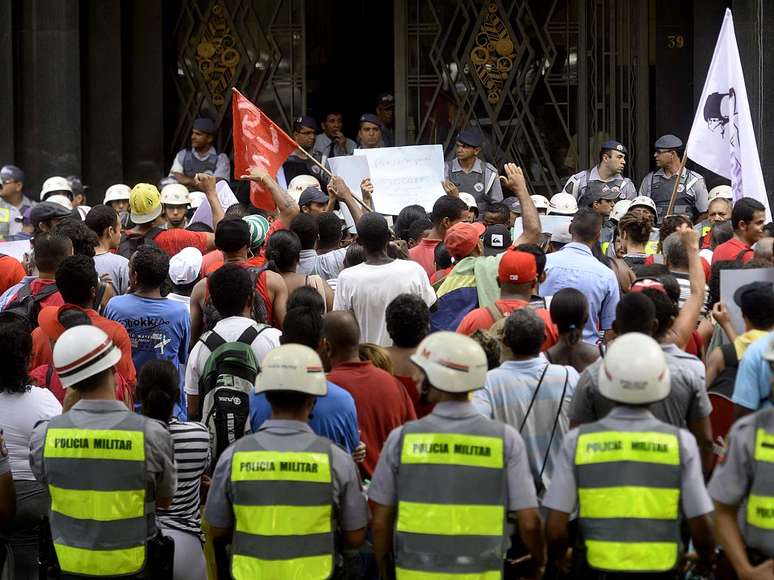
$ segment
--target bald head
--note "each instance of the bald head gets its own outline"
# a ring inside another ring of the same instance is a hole
[[[336,311],[328,313],[325,317],[323,328],[323,337],[330,345],[331,349],[335,352],[342,352],[357,351],[360,340],[360,331],[359,326],[352,312],[348,311]]]

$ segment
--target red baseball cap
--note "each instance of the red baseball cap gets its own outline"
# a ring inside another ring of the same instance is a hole
[[[510,250],[503,253],[499,264],[498,273],[498,278],[501,283],[524,284],[534,281],[537,277],[537,269],[535,256],[532,253],[515,250]]]
[[[483,224],[476,222],[473,223],[461,222],[452,226],[447,232],[444,241],[447,250],[451,256],[457,260],[467,257],[471,253],[478,243],[481,237],[485,232],[486,228]]]

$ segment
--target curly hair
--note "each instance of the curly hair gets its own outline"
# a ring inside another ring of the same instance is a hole
[[[390,302],[385,311],[386,325],[388,333],[396,346],[404,348],[415,348],[430,332],[430,310],[420,297],[412,294],[404,293],[399,295]]]
[[[21,317],[9,312],[2,312],[0,316],[0,349],[4,354],[3,363],[0,367],[0,393],[22,393],[29,390],[29,380],[27,370],[32,350],[32,338],[26,323]]]
[[[647,244],[650,238],[650,234],[654,224],[652,217],[648,215],[644,216],[627,212],[619,221],[618,228],[621,233],[626,233],[629,238],[636,243],[641,244]]]
[[[83,255],[92,258],[95,256],[95,247],[100,244],[97,234],[89,227],[80,220],[73,218],[67,218],[58,224],[54,230],[57,234],[68,237],[72,241],[74,255]]]

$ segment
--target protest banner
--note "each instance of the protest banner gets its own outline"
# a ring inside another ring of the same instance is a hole
[[[744,324],[740,308],[734,301],[734,294],[741,287],[752,282],[761,281],[770,283],[774,283],[774,268],[756,268],[754,269],[743,269],[721,270],[720,275],[720,298],[728,310],[733,328],[736,330],[737,334],[741,334],[745,332]]]
[[[330,158],[327,160],[333,174],[342,178],[350,190],[356,195],[360,195],[360,184],[362,180],[370,177],[370,170],[367,156],[363,155],[343,156]],[[354,232],[355,224],[351,214],[348,209],[344,204],[340,203],[340,212],[349,230]]]
[[[367,157],[374,190],[373,198],[376,212],[395,216],[406,206],[416,204],[423,206],[427,211],[431,211],[434,203],[439,197],[445,194],[442,184],[444,177],[444,168],[443,151],[441,145],[414,146],[366,149],[355,149],[354,154]]]
[[[230,206],[238,203],[238,200],[227,182],[221,180],[216,183],[216,189],[218,194],[218,198],[224,211]],[[213,228],[212,217],[212,210],[208,200],[205,198],[196,210],[191,218],[190,223],[201,222]]]
[[[556,231],[566,230],[572,220],[572,216],[556,215],[540,215],[541,228],[541,232],[545,234],[550,234]],[[523,227],[522,218],[520,217],[516,219],[516,220],[512,229],[512,239],[515,240],[523,233]]]
[[[23,240],[19,241],[0,242],[0,253],[15,258],[21,262],[25,262],[25,255],[29,255],[31,251],[31,240]]]

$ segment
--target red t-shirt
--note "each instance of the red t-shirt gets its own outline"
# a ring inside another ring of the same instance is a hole
[[[132,357],[131,341],[127,331],[123,325],[118,322],[105,318],[92,309],[87,309],[86,312],[93,326],[103,330],[121,352],[121,358],[115,368],[123,378],[131,389],[134,385],[136,380],[136,372]],[[32,353],[29,368],[34,369],[43,365],[47,365],[52,362],[52,350],[50,340],[40,327],[33,329],[32,336]]]
[[[208,248],[209,234],[202,232],[195,232],[179,228],[165,230],[156,236],[155,243],[166,253],[170,256],[174,256],[186,247],[194,247],[204,254]]]
[[[361,439],[366,445],[366,458],[360,469],[364,476],[370,479],[376,466],[383,445],[392,430],[410,420],[416,419],[416,414],[410,397],[405,387],[395,377],[383,370],[376,367],[369,361],[337,364],[327,376],[328,380],[347,390],[352,396],[355,402]]]
[[[480,307],[469,312],[461,321],[456,332],[470,336],[478,330],[487,330],[494,324],[495,320],[488,308]],[[541,349],[543,352],[558,342],[558,332],[550,317],[550,313],[546,309],[538,308],[533,310],[545,322],[545,340]],[[508,299],[504,300],[498,300],[495,304],[503,315],[505,317],[509,316],[512,312],[528,305],[528,302],[516,299]]]
[[[214,250],[204,255],[201,270],[201,276],[206,277],[221,267],[224,263],[224,257],[222,251],[218,250]],[[267,262],[264,256],[255,256],[246,260],[244,263],[252,267],[260,268]]]
[[[32,382],[39,387],[48,389],[53,393],[60,403],[64,403],[65,389],[51,363],[36,367],[30,372],[29,376]],[[129,409],[133,409],[133,391],[129,386],[124,377],[120,373],[116,373],[116,396],[117,400],[124,402]],[[50,380],[47,385],[46,379],[49,375],[49,368],[51,368]]]
[[[50,285],[55,284],[55,280],[47,280],[36,278],[30,282],[31,295],[35,296],[45,288]],[[64,301],[59,291],[57,291],[40,301],[40,308],[48,306],[62,306]],[[16,299],[18,292],[8,301],[6,307],[12,303]]]
[[[421,418],[429,414],[434,407],[434,403],[422,403],[420,400],[419,385],[417,385],[413,378],[409,376],[399,376],[395,375],[395,378],[399,380],[405,387],[408,394],[411,399],[417,418]]]
[[[442,240],[424,238],[415,246],[409,250],[409,256],[411,260],[416,262],[421,265],[430,279],[436,271],[435,264],[435,249]]]
[[[9,288],[20,282],[25,277],[25,272],[21,263],[16,259],[10,256],[0,256],[0,294],[4,293]]]
[[[713,264],[720,261],[735,261],[742,251],[746,251],[742,259],[745,264],[753,258],[753,251],[748,245],[734,237],[731,238],[731,239],[724,243],[717,246],[714,250],[712,260]]]

